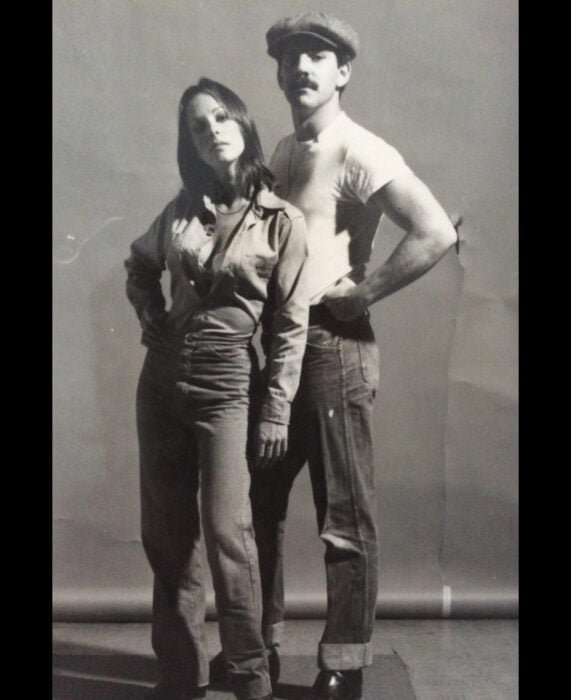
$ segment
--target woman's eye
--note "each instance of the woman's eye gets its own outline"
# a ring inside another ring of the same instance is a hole
[[[223,113],[216,115],[216,121],[219,122],[224,122],[229,118],[227,114]]]

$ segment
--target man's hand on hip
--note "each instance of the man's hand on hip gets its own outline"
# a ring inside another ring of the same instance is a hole
[[[338,320],[343,321],[350,321],[360,317],[365,313],[367,306],[354,282],[348,278],[343,278],[339,283],[325,294],[322,300]]]

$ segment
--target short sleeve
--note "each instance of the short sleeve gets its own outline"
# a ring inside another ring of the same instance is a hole
[[[345,173],[345,182],[351,193],[364,203],[378,190],[397,177],[412,172],[399,152],[385,141],[364,129],[358,129],[352,137],[346,156]]]

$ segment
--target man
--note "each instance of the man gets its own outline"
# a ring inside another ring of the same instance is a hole
[[[320,670],[311,692],[314,698],[362,698],[362,669],[372,662],[371,642],[377,593],[377,547],[372,440],[372,408],[378,380],[378,355],[367,308],[425,274],[458,239],[454,225],[424,183],[420,181],[393,147],[352,121],[341,109],[340,96],[350,79],[359,37],[345,21],[322,13],[308,13],[277,21],[266,34],[268,53],[278,61],[278,84],[290,105],[294,132],[280,141],[269,164],[277,179],[276,193],[303,211],[308,228],[310,296],[310,326],[299,391],[293,403],[288,455],[273,468],[264,469],[274,456],[265,452],[263,440],[258,444],[257,467],[253,474],[252,501],[263,583],[264,633],[275,680],[279,672],[277,650],[284,621],[283,538],[289,493],[298,472],[308,461],[320,535],[324,542],[327,583],[327,620],[317,655]],[[404,236],[386,262],[367,276],[365,271],[380,218],[384,213],[404,231]]]

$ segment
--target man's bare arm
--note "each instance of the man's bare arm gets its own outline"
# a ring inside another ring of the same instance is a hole
[[[393,222],[405,231],[405,235],[385,262],[356,286],[339,285],[328,292],[324,300],[335,316],[341,320],[350,320],[362,314],[365,308],[409,284],[423,275],[436,264],[457,240],[456,228],[461,224],[458,216],[453,222],[424,183],[411,172],[395,179],[372,195],[366,205],[380,207]]]

